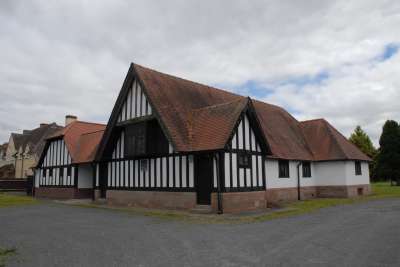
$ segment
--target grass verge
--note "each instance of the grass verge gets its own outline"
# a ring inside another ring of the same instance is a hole
[[[372,195],[355,198],[324,198],[285,203],[278,209],[270,210],[252,215],[228,214],[219,215],[213,214],[200,215],[187,212],[146,209],[134,208],[111,207],[102,205],[92,204],[77,204],[80,206],[115,210],[127,213],[154,217],[169,220],[176,220],[192,223],[226,223],[230,224],[259,222],[269,220],[310,213],[315,212],[323,208],[345,205],[380,199],[391,198],[400,198],[400,187],[390,186],[390,183],[375,183],[371,185],[373,194]]]
[[[7,193],[0,193],[0,208],[5,207],[20,205],[25,205],[37,203],[37,200],[31,197],[18,195],[15,195]]]
[[[8,249],[0,248],[0,267],[4,267],[5,265],[5,263],[8,257],[9,257],[16,254],[16,249],[14,248]]]

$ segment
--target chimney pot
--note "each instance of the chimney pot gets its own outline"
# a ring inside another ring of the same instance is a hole
[[[71,115],[66,115],[65,118],[65,126],[69,125],[71,123],[76,121],[77,120],[77,116]]]

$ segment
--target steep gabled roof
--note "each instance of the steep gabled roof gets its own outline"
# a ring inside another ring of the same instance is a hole
[[[77,163],[88,162],[92,160],[92,154],[95,153],[94,149],[97,149],[98,142],[101,140],[102,134],[106,126],[107,125],[102,124],[79,121],[74,121],[61,129],[48,138],[50,140],[54,139],[63,138],[69,152],[71,156],[73,163]],[[93,137],[93,140],[89,139]]]
[[[166,74],[135,64],[133,65],[139,79],[143,83],[144,89],[154,109],[164,125],[175,147],[175,151],[190,151],[197,150],[202,148],[202,144],[193,143],[190,137],[196,135],[192,129],[198,129],[198,127],[193,128],[191,121],[192,114],[201,116],[199,113],[205,114],[200,109],[219,105],[241,100],[245,101],[245,97],[205,85]],[[215,107],[214,110],[222,108]],[[196,114],[195,110],[199,110]]]
[[[350,142],[330,124],[325,119],[316,119],[314,120],[304,121],[300,123],[303,132],[309,146],[312,149],[314,160],[320,161],[335,160],[357,160],[370,161],[371,159],[363,153],[354,145]]]
[[[30,130],[24,130],[22,134],[12,133],[11,135],[13,139],[14,143],[15,150],[25,152],[29,146],[28,154],[37,156],[38,157],[40,156],[44,148],[45,144],[45,140],[51,135],[62,128],[55,123],[45,124],[37,128]]]
[[[247,107],[251,106],[255,114],[254,119],[262,137],[260,141],[264,143],[271,157],[298,160],[327,160],[350,159],[369,160],[345,138],[331,126],[323,128],[325,139],[320,141],[338,145],[331,154],[318,148],[318,143],[314,135],[318,128],[314,129],[315,125],[300,123],[281,107],[276,106],[187,80],[166,74],[132,63],[129,70],[111,115],[97,154],[96,159],[100,160],[111,134],[112,128],[116,125],[118,116],[123,102],[134,79],[137,79],[154,111],[154,115],[160,124],[169,141],[173,144],[175,151],[182,152],[209,150],[216,150],[224,148],[235,127],[235,123]]]

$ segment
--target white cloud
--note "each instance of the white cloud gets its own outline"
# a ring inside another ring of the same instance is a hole
[[[396,1],[361,1],[250,1],[98,1],[94,2],[60,1],[1,1],[0,6],[0,33],[2,37],[0,44],[0,140],[6,141],[10,132],[36,126],[39,122],[54,121],[61,123],[66,112],[76,114],[82,119],[106,122],[131,61],[173,74],[209,84],[223,84],[230,88],[236,88],[247,81],[256,81],[274,88],[267,100],[299,112],[295,115],[301,118],[325,117],[346,134],[357,124],[362,124],[376,141],[383,121],[387,118],[400,119],[396,102],[399,97],[398,55],[384,62],[373,65],[370,61],[379,54],[387,44],[400,42],[400,4]],[[323,71],[329,72],[329,79],[318,85],[307,85],[301,89],[291,84],[281,85],[283,81],[307,75],[312,76]]]

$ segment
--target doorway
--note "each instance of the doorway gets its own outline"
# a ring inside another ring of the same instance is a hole
[[[197,204],[204,205],[211,205],[212,180],[213,182],[213,159],[212,155],[199,155],[195,157],[195,175],[197,199]]]

